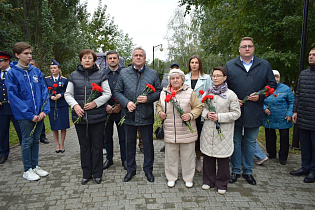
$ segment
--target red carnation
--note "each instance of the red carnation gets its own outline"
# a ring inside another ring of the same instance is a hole
[[[169,103],[172,97],[171,95],[166,95],[165,102]]]
[[[53,87],[56,88],[59,86],[57,84],[53,84]]]
[[[53,92],[52,90],[53,94],[54,94],[56,95],[56,91],[53,90]]]
[[[268,91],[270,91],[270,95],[272,95],[273,94],[275,90],[272,88]]]
[[[176,92],[172,92],[171,95],[171,97],[175,97],[176,96]]]
[[[50,90],[54,89],[51,87],[46,88],[49,90]]]
[[[203,90],[199,90],[199,94],[202,95],[204,94],[204,91]]]
[[[91,83],[92,86],[96,86],[98,84],[94,83]]]

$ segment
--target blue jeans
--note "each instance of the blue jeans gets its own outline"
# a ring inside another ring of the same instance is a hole
[[[256,140],[256,148],[254,156],[256,157],[258,161],[262,160],[263,159],[266,157],[265,153],[261,150]]]
[[[252,174],[253,163],[255,150],[256,150],[256,141],[257,135],[259,131],[259,127],[249,128],[245,128],[244,126],[244,137],[243,150],[242,147],[242,135],[243,127],[239,126],[235,126],[234,131],[234,151],[232,157],[231,155],[231,159],[232,173],[240,174],[241,172],[241,167],[242,165],[243,174]]]
[[[308,171],[313,174],[315,174],[315,131],[309,130],[300,129],[300,136],[301,150],[302,168],[304,171]]]
[[[28,171],[30,168],[35,169],[38,164],[39,145],[39,141],[42,128],[43,124],[43,120],[37,123],[36,128],[32,136],[30,134],[36,123],[29,120],[18,120],[20,127],[22,135],[22,142],[21,146],[22,160],[24,167],[24,171]]]

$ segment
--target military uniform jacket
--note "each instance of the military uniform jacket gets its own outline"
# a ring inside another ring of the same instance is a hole
[[[63,107],[68,106],[68,103],[65,101],[64,94],[66,90],[68,82],[67,78],[62,76],[59,76],[57,81],[55,82],[53,76],[46,76],[44,80],[47,86],[48,87],[52,87],[56,92],[56,94],[61,94],[61,98],[58,100],[57,101],[57,107]],[[50,99],[50,107],[53,108],[55,107],[55,101]],[[56,84],[58,85],[57,88],[53,88],[53,85]],[[50,93],[51,95],[51,90]]]
[[[3,104],[0,107],[0,115],[12,115],[12,113],[10,105],[8,102],[7,92],[5,84],[6,73],[4,73],[2,77],[0,79],[0,102]],[[10,69],[11,68],[7,69],[10,70]]]

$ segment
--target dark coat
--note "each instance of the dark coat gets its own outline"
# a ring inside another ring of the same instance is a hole
[[[116,86],[121,70],[120,66],[115,72],[111,71],[109,67],[107,67],[104,71],[105,75],[108,77],[108,81],[110,88],[111,92],[114,93],[114,90]],[[109,120],[113,121],[117,121],[121,119],[121,112],[117,113],[114,113],[110,114],[110,116]],[[115,103],[114,95],[112,94],[111,98],[105,103],[105,108],[108,104],[109,105],[113,106]]]
[[[133,66],[131,66],[122,70],[115,89],[114,93],[114,97],[116,98],[123,108],[122,111],[122,117],[127,113],[124,124],[139,126],[150,125],[154,123],[154,110],[153,103],[158,100],[161,90],[160,82],[157,71],[154,70],[145,66],[142,68],[141,72],[133,68]],[[146,87],[146,84],[151,84],[156,89],[155,93],[150,92],[147,96],[147,103],[141,104],[143,103],[138,103],[136,110],[131,113],[127,114],[128,110],[126,106],[131,101],[136,102],[137,97],[142,94]]]
[[[296,92],[296,96],[294,105],[293,110],[293,112],[297,112],[297,124],[299,128],[307,130],[315,130],[315,66],[312,67],[302,71],[300,74],[298,82],[298,86]]]
[[[74,86],[74,98],[78,103],[83,110],[84,105],[88,99],[92,90],[91,82],[101,86],[101,83],[107,79],[103,71],[99,71],[98,67],[95,64],[91,69],[85,70],[81,64],[77,66],[77,70],[71,73],[68,79],[68,81],[72,82]],[[100,106],[100,107],[89,110],[85,110],[85,114],[82,118],[80,124],[87,124],[86,116],[87,116],[89,124],[97,123],[105,120],[106,116],[106,111],[104,105]],[[72,113],[72,117],[73,123],[78,117],[73,109]]]
[[[277,85],[271,66],[269,62],[263,59],[254,56],[253,64],[252,65],[248,72],[246,70],[239,57],[231,60],[227,62],[225,67],[228,71],[227,81],[229,89],[235,92],[239,99],[243,100],[244,98],[252,93],[257,92],[260,90],[264,89],[267,84],[272,88],[276,89]],[[242,105],[241,110],[241,116],[235,123],[236,126],[249,127],[258,127],[263,124],[264,112],[263,108],[265,95],[260,95],[258,102],[248,101]]]

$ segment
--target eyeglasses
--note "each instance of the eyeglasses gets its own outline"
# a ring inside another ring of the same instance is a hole
[[[254,47],[254,45],[244,45],[242,46],[239,47],[243,49],[249,48],[249,49]]]
[[[224,76],[222,75],[211,75],[211,77],[215,79],[215,78],[219,78],[218,79]]]

